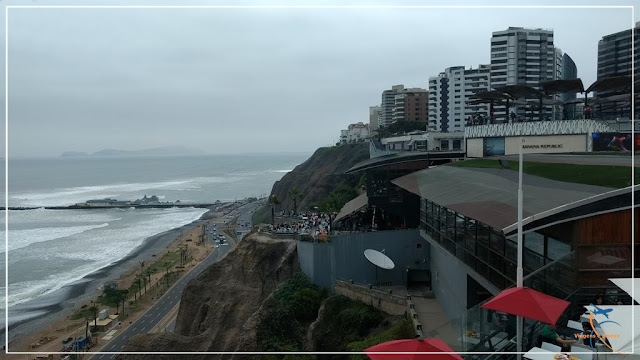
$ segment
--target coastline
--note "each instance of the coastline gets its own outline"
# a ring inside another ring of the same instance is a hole
[[[65,286],[43,297],[23,304],[16,305],[10,312],[10,319],[15,313],[41,311],[43,315],[23,320],[18,320],[10,326],[9,331],[10,348],[23,348],[31,342],[29,338],[59,322],[63,321],[77,309],[84,304],[88,303],[102,293],[102,285],[106,282],[117,281],[122,277],[138,268],[140,262],[153,262],[155,256],[165,252],[181,235],[198,227],[212,218],[213,210],[210,209],[195,221],[173,229],[146,238],[142,243],[123,258],[105,267],[98,270],[71,284]],[[2,329],[3,337],[6,335]]]

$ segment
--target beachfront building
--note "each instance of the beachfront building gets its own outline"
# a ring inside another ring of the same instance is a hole
[[[489,116],[489,105],[470,102],[470,97],[479,92],[489,90],[490,80],[490,65],[481,65],[475,69],[466,69],[462,66],[449,67],[438,75],[429,78],[429,129],[438,132],[459,132],[464,130],[467,120],[474,116]]]
[[[389,90],[383,91],[381,98],[381,103],[379,111],[378,126],[388,126],[395,122],[408,121],[413,121],[428,122],[428,90],[419,88],[405,88],[404,85],[395,85]]]
[[[390,152],[411,151],[464,151],[464,133],[460,132],[427,132],[417,131],[403,135],[384,138],[379,140],[385,150]]]
[[[517,262],[517,207],[518,171],[503,169],[496,160],[494,169],[483,164],[467,163],[463,168],[454,164],[426,169],[395,179],[392,183],[420,197],[420,236],[429,243],[429,260],[433,291],[460,336],[449,339],[468,351],[483,349],[495,350],[498,342],[510,348],[508,340],[515,336],[515,329],[507,323],[500,324],[477,306],[501,291],[515,285]],[[577,184],[578,177],[561,181],[525,173],[523,177],[524,200],[523,214],[524,249],[523,255],[524,285],[550,295],[571,301],[571,305],[561,320],[573,319],[584,312],[583,306],[607,285],[607,278],[626,278],[632,275],[632,254],[639,251],[640,236],[635,235],[635,245],[631,235],[631,222],[640,225],[640,213],[631,218],[632,192],[639,192],[621,182],[593,185]],[[526,157],[525,161],[546,169],[547,174],[558,171],[569,163],[592,164],[582,175],[582,179],[607,170],[591,157],[563,157],[558,165],[547,157]],[[531,348],[537,340],[538,324],[526,321],[525,349]],[[466,335],[469,330],[492,332],[493,343],[488,345]],[[620,171],[625,173],[630,167],[621,162]],[[640,275],[640,270],[636,265],[635,276]],[[640,201],[636,200],[633,206],[637,207]]]
[[[361,122],[356,123],[348,125],[348,129],[341,130],[340,140],[340,144],[344,144],[358,142],[362,142],[369,138],[369,125]]]
[[[548,121],[493,124],[470,126],[465,129],[466,153],[468,157],[481,157],[518,154],[520,144],[524,142],[523,153],[563,153],[601,151],[625,151],[621,148],[610,148],[609,144],[614,136],[625,136],[624,143],[624,148],[628,150],[632,147],[631,123],[623,124],[627,127],[615,127],[610,124],[596,120],[569,120],[565,121]]]
[[[506,30],[493,32],[491,40],[491,87],[497,89],[503,86],[519,84],[526,85],[537,88],[540,81],[561,79],[562,70],[562,52],[554,47],[553,31],[544,29],[531,29],[519,27],[510,27]],[[500,106],[495,109],[495,119],[499,122],[508,122],[508,116],[505,112],[505,106]],[[542,119],[553,119],[553,107],[545,106],[542,115]],[[522,116],[525,112],[525,105],[519,105],[509,108],[518,116]],[[541,120],[537,113],[534,120]],[[529,98],[525,100],[535,101],[535,98]]]

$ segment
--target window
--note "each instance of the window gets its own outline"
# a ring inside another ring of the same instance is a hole
[[[448,140],[441,140],[440,145],[441,143],[441,149],[444,150],[448,150],[449,148],[449,144]]]
[[[453,140],[453,149],[456,150],[460,150],[461,148],[461,140]],[[457,124],[456,126],[458,126]]]

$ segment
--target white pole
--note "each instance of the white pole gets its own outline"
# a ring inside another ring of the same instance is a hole
[[[517,253],[517,287],[523,287],[523,233],[522,228],[523,206],[523,191],[522,187],[523,169],[523,149],[524,137],[521,137],[519,152],[519,165],[518,200],[518,212],[517,235],[518,252]],[[523,319],[519,315],[517,318],[517,345],[518,359],[522,358]]]

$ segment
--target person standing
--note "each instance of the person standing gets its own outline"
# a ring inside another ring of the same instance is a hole
[[[585,119],[591,119],[591,108],[588,104],[584,109]]]

